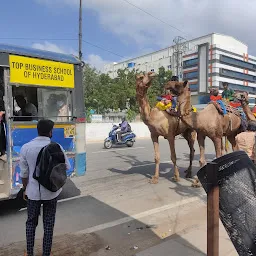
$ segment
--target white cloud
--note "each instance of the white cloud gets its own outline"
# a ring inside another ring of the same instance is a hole
[[[41,50],[52,51],[52,52],[65,53],[65,50],[58,46],[49,42],[45,41],[44,43],[35,43],[31,46],[34,48]]]
[[[90,54],[87,59],[86,62],[91,65],[91,66],[96,68],[98,70],[102,72],[103,72],[104,65],[108,63],[110,63],[110,61],[103,60],[99,55],[91,54]]]
[[[67,49],[66,47],[62,47],[52,43],[46,41],[43,43],[35,43],[31,46],[34,48],[42,50],[57,52],[59,53],[72,54],[76,56],[78,56],[78,53],[74,50],[71,48]],[[103,60],[99,55],[91,54],[84,60],[93,67],[100,71],[103,71],[103,68],[105,64],[109,63],[109,61]]]
[[[59,46],[55,44],[51,43],[47,41],[46,41],[42,43],[36,43],[32,44],[32,47],[41,50],[43,50],[55,52],[67,54],[74,54],[72,55],[78,56],[78,53],[72,48],[70,48]]]
[[[128,4],[123,0],[87,0],[83,2],[85,8],[93,10],[98,14],[99,20],[104,28],[119,36],[126,43],[135,43],[146,48],[150,47],[154,44],[163,47],[171,44],[174,37],[178,35],[189,39],[210,33],[215,32],[221,33],[233,36],[249,45],[249,50],[256,52],[253,48],[254,46],[254,28],[256,8],[256,0],[246,0],[242,2],[238,0],[173,0],[127,0],[157,17],[178,28],[185,33],[180,32],[160,22]],[[79,0],[35,0],[41,3],[46,3],[50,5],[65,3],[78,9]]]

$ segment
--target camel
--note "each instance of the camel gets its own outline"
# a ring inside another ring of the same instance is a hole
[[[169,143],[171,154],[171,159],[173,163],[174,167],[174,175],[173,180],[177,182],[180,180],[180,176],[178,167],[176,162],[175,141],[175,136],[181,134],[187,140],[190,150],[190,163],[188,169],[184,172],[186,172],[186,178],[192,178],[192,163],[194,156],[194,144],[196,137],[196,132],[189,128],[185,123],[181,121],[179,117],[172,116],[165,111],[160,110],[155,107],[151,109],[150,105],[147,98],[147,91],[151,85],[152,81],[156,75],[154,72],[150,72],[146,74],[140,74],[136,76],[136,96],[139,106],[141,117],[143,121],[148,127],[151,134],[151,138],[153,143],[155,156],[155,174],[149,182],[153,184],[158,184],[159,174],[160,157],[159,146],[159,136],[163,136]]]
[[[205,140],[206,136],[210,138],[213,142],[215,147],[216,157],[220,157],[222,154],[222,137],[227,135],[227,138],[231,144],[234,151],[236,144],[235,137],[240,131],[241,122],[241,118],[233,113],[229,113],[226,115],[221,115],[213,104],[209,104],[201,111],[196,113],[191,111],[191,94],[189,88],[188,81],[180,82],[169,81],[165,86],[166,89],[170,89],[174,94],[178,96],[178,106],[180,113],[181,118],[188,126],[197,131],[197,134],[200,151],[200,166],[202,167],[206,164],[205,155]],[[195,181],[198,183],[198,180]]]
[[[241,105],[246,116],[248,120],[256,120],[256,118],[252,112],[249,106],[249,104],[248,93],[246,92],[236,92],[234,96],[241,104]]]

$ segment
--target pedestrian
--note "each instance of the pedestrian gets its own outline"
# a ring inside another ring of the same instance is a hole
[[[27,256],[33,256],[34,254],[35,231],[38,224],[38,217],[39,219],[41,205],[43,205],[43,225],[44,229],[43,246],[43,256],[51,256],[51,251],[55,219],[57,202],[57,198],[61,191],[61,188],[55,192],[51,192],[43,186],[39,184],[37,180],[32,177],[35,169],[38,155],[42,148],[50,144],[52,136],[54,124],[51,120],[40,120],[37,125],[38,137],[26,144],[21,148],[20,159],[20,175],[22,179],[24,192],[27,197],[27,210],[26,233],[27,250],[24,255]],[[62,148],[61,149],[64,155],[67,170],[71,168],[69,161]]]
[[[255,163],[256,158],[255,151],[255,145],[256,127],[256,121],[249,121],[248,124],[247,130],[244,132],[239,133],[235,138],[236,142],[236,146],[235,150],[241,150],[245,151],[251,160]]]

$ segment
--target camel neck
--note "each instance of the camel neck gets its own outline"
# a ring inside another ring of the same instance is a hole
[[[145,90],[142,91],[144,92],[137,91],[137,100],[139,104],[139,108],[142,120],[146,123],[149,122],[150,118],[150,105],[148,101],[147,94],[146,96],[147,91]]]
[[[185,88],[184,92],[178,97],[178,101],[181,117],[184,122],[190,127],[194,129],[198,127],[196,127],[196,122],[193,122],[194,119],[195,121],[198,114],[192,111],[191,98],[191,94],[188,88]]]
[[[256,119],[251,110],[249,106],[249,105],[244,102],[242,102],[242,107],[245,114],[248,120],[256,120]]]

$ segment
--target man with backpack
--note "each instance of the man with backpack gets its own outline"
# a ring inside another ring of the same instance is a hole
[[[20,175],[22,179],[24,193],[26,193],[27,199],[27,209],[28,215],[26,225],[26,231],[27,251],[25,255],[30,256],[34,256],[34,251],[35,233],[39,218],[41,205],[43,205],[43,224],[44,228],[43,249],[43,256],[51,256],[51,251],[57,203],[57,198],[61,191],[66,179],[66,170],[71,168],[69,161],[62,148],[59,144],[51,142],[54,124],[51,120],[40,120],[37,125],[38,137],[23,146],[20,153]]]

